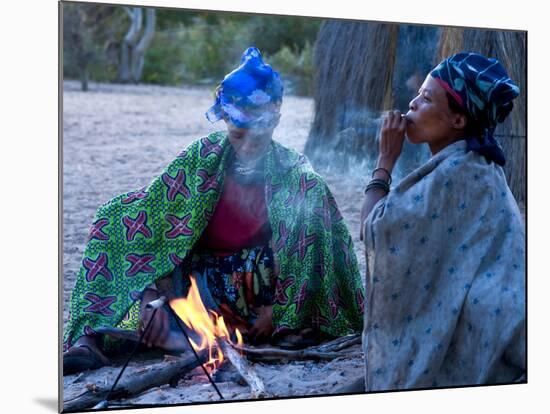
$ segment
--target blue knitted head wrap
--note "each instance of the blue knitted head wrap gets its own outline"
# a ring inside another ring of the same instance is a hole
[[[239,128],[270,128],[276,126],[279,119],[279,112],[282,101],[283,87],[279,74],[268,65],[263,62],[260,51],[254,47],[250,47],[243,53],[239,66],[224,77],[216,92],[216,99],[214,104],[206,113],[207,119],[211,122],[216,122],[224,117]]]

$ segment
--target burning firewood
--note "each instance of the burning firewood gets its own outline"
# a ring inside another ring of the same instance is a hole
[[[218,339],[217,342],[223,353],[237,370],[242,377],[251,388],[251,398],[265,398],[270,397],[269,393],[267,392],[264,384],[257,374],[247,362],[245,358],[241,357],[237,351],[233,348],[231,344],[222,339]]]
[[[262,381],[245,359],[240,356],[238,352],[233,349],[230,335],[223,318],[212,311],[207,311],[201,299],[195,278],[190,276],[191,284],[187,298],[170,300],[170,307],[182,322],[200,336],[200,344],[190,341],[191,346],[196,350],[208,349],[210,357],[208,364],[212,367],[218,367],[226,357],[230,361],[250,387],[252,398],[264,398],[269,396]],[[235,332],[238,346],[242,345],[242,338],[238,328]]]

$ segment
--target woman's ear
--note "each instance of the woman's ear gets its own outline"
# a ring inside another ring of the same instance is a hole
[[[467,119],[465,115],[464,114],[460,114],[454,113],[451,118],[451,127],[454,129],[458,130],[465,129],[467,124]]]

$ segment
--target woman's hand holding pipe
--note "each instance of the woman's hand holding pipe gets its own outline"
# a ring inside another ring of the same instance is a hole
[[[376,168],[382,168],[391,173],[402,151],[406,129],[406,119],[398,110],[390,111],[384,119],[381,132],[379,147],[379,155]],[[386,195],[382,189],[378,188],[371,188],[365,195],[361,211],[361,217],[360,240],[364,240],[364,224],[366,219],[374,206],[380,199]],[[390,178],[384,170],[377,170],[372,178],[385,180],[388,183]]]
[[[377,168],[380,167],[384,168],[391,173],[402,151],[406,129],[406,118],[397,110],[389,111],[383,122],[379,145],[379,155],[377,164]]]

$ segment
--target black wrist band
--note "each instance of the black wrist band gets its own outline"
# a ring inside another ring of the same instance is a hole
[[[369,183],[368,185],[375,185],[384,187],[389,189],[389,183],[382,179],[372,179]]]
[[[374,185],[368,185],[365,190],[365,194],[370,190],[374,188],[377,188],[382,190],[386,194],[390,193],[388,192],[390,191],[386,188],[382,186]]]
[[[392,181],[392,177],[390,172],[386,169],[382,167],[377,167],[379,168],[374,169],[372,173],[372,177],[374,178],[375,171],[376,172],[380,170],[385,172],[389,179],[388,184],[389,185],[391,185]]]
[[[390,189],[389,185],[385,180],[379,179],[372,179],[368,184],[365,190],[365,193],[372,188],[379,188],[383,190],[386,194],[389,193]]]

